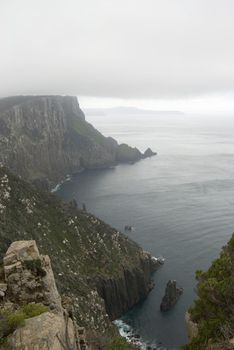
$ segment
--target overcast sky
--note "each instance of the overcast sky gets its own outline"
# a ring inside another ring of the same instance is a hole
[[[159,105],[168,101],[195,101],[206,99],[234,101],[234,0],[39,0],[0,0],[0,96],[20,94],[69,94],[78,95],[88,106],[100,101],[117,101],[124,104],[133,101],[147,102],[158,101]]]

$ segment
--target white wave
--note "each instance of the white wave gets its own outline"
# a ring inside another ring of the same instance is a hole
[[[63,183],[71,180],[71,175],[67,174],[69,175],[66,175],[66,178],[55,186],[52,190],[51,188],[51,193],[54,193],[59,190]]]
[[[59,190],[60,186],[61,188],[62,183],[57,184],[53,189],[51,189],[52,194],[53,193],[54,193]]]
[[[131,326],[126,323],[121,319],[119,319],[112,322],[117,326],[120,335],[121,336],[127,340],[127,342],[135,346],[139,349],[142,350],[146,350],[150,349],[155,350],[166,350],[166,348],[162,346],[157,345],[155,342],[145,341]]]

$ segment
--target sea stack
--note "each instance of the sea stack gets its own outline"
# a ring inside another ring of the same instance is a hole
[[[147,158],[157,155],[157,152],[152,151],[151,148],[147,148],[143,155],[143,158]]]
[[[177,302],[179,298],[182,294],[183,293],[183,289],[177,287],[176,282],[175,280],[169,280],[166,287],[165,292],[165,294],[163,298],[160,306],[160,310],[164,312],[170,310]]]

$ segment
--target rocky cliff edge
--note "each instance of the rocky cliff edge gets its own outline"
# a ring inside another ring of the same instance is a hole
[[[3,268],[0,287],[1,294],[0,305],[0,340],[2,349],[29,350],[84,350],[89,348],[86,342],[84,329],[79,327],[74,319],[71,306],[69,310],[63,307],[55,282],[53,272],[51,266],[49,257],[40,255],[35,241],[17,241],[13,242],[7,251],[3,261]]]

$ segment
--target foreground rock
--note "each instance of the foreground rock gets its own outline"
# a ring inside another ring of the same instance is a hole
[[[84,337],[79,335],[80,330],[75,321],[71,309],[67,310],[62,307],[60,295],[57,290],[49,257],[40,255],[35,241],[15,241],[9,248],[3,261],[6,289],[5,295],[0,304],[1,318],[1,325],[4,325],[4,316],[6,320],[5,323],[9,322],[9,313],[17,320],[22,313],[24,307],[39,305],[45,305],[48,310],[36,316],[23,320],[18,324],[15,322],[9,332],[3,332],[1,342],[4,340],[4,344],[15,350],[72,350],[83,350],[87,349],[86,341]]]
[[[4,266],[5,278],[7,285],[7,298],[12,301],[21,304],[32,302],[40,303],[41,302],[52,310],[62,311],[61,299],[56,286],[49,256],[42,256],[40,255],[35,241],[16,241],[11,244],[3,260]]]
[[[179,298],[182,294],[183,293],[183,289],[177,287],[176,282],[175,280],[169,280],[166,287],[164,296],[161,303],[160,308],[161,311],[167,311],[171,309],[177,302]]]
[[[0,99],[0,161],[15,173],[25,179],[33,182],[38,185],[53,188],[58,183],[65,179],[67,174],[75,174],[81,170],[88,169],[107,167],[111,166],[119,162],[134,162],[151,155],[148,151],[143,155],[138,149],[125,145],[119,145],[113,138],[105,137],[90,124],[86,122],[84,114],[80,108],[76,97],[72,96],[17,96]]]
[[[18,350],[39,350],[76,350],[80,349],[80,345],[78,333],[78,327],[74,325],[72,319],[62,314],[55,314],[51,312],[46,312],[39,316],[28,319],[23,327],[21,327],[15,331],[10,341],[12,348]],[[86,346],[82,348],[86,349]]]

